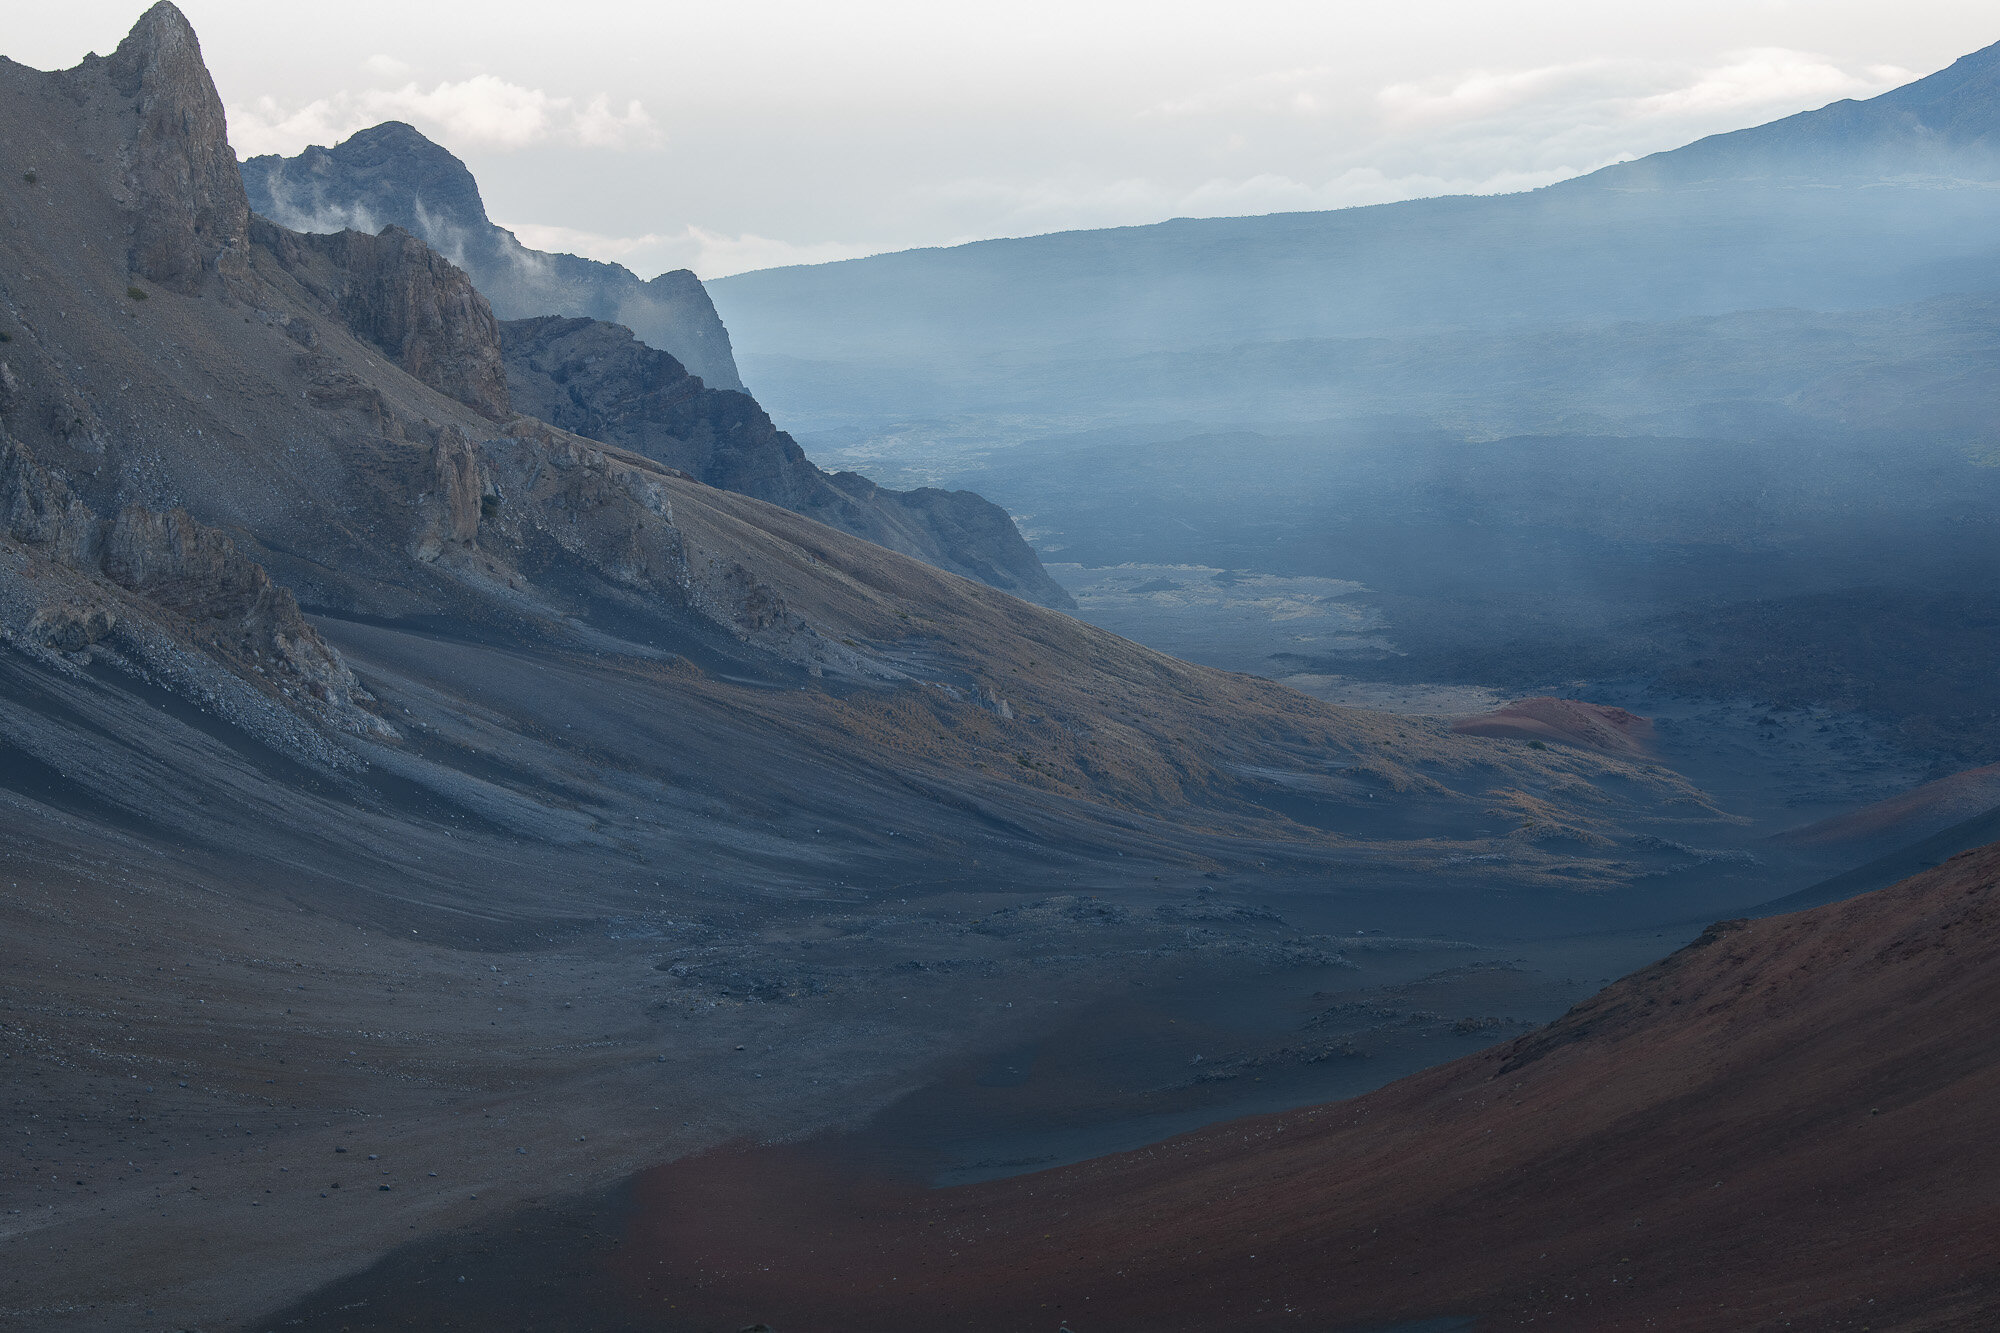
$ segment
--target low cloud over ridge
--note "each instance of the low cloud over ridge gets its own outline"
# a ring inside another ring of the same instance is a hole
[[[332,145],[356,131],[389,119],[406,120],[442,140],[468,148],[512,150],[554,141],[596,148],[650,147],[663,139],[659,128],[638,99],[627,100],[621,110],[603,93],[584,101],[517,84],[489,74],[480,74],[455,82],[440,82],[427,89],[411,80],[398,87],[348,90],[292,106],[268,95],[226,106],[232,143],[244,157],[267,153],[294,154],[309,144]],[[380,55],[369,62],[370,72],[392,75],[403,71],[398,61]]]

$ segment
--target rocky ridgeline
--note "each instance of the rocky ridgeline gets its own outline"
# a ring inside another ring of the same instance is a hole
[[[1073,607],[1003,510],[971,492],[887,490],[854,473],[826,474],[742,390],[726,333],[698,279],[682,270],[642,283],[623,267],[528,250],[488,219],[476,182],[462,162],[406,124],[391,122],[362,131],[332,149],[314,147],[293,158],[258,156],[241,167],[251,208],[282,225],[255,233],[298,272],[300,251],[313,250],[333,260],[341,276],[314,289],[337,304],[350,327],[423,381],[499,420],[511,406],[578,434],[630,448],[711,485],[762,499],[915,558],[1049,607]],[[438,268],[461,269],[505,323],[506,386],[493,386],[485,353],[471,344],[486,335],[486,319],[439,278],[437,294],[417,293],[407,319],[401,307],[426,244]],[[458,329],[456,348],[436,346],[446,328]]]
[[[121,261],[81,245],[66,260],[76,296],[45,313],[9,302],[0,372],[0,636],[59,670],[108,662],[236,716],[248,707],[224,676],[257,689],[271,705],[347,731],[387,736],[347,666],[302,617],[296,596],[238,544],[245,541],[332,609],[421,612],[502,603],[509,618],[562,624],[578,600],[625,599],[638,614],[744,643],[802,668],[874,674],[859,655],[817,633],[739,559],[686,537],[659,487],[668,470],[522,418],[511,410],[498,320],[464,272],[407,231],[299,235],[251,215],[225,139],[221,106],[186,18],[165,2],[150,9],[115,53],[50,78],[75,102],[117,108],[116,124],[81,123],[116,147],[118,174],[99,196],[121,212],[131,246]],[[159,372],[162,355],[174,379],[187,372],[215,388],[189,394],[177,383],[139,408],[115,384]],[[106,281],[155,283],[157,300],[135,285],[91,330],[80,318],[96,301],[82,294]],[[97,231],[67,200],[50,225],[70,241]],[[750,406],[747,396],[712,392],[667,360],[694,392]],[[163,335],[134,334],[142,297]],[[347,334],[417,382],[382,373]],[[459,421],[417,384],[479,414]],[[258,385],[249,365],[273,366],[284,379]],[[110,165],[111,153],[87,148],[83,161]]]
[[[419,237],[465,270],[503,319],[555,314],[595,318],[625,324],[651,345],[665,350],[712,388],[742,389],[729,337],[698,277],[680,269],[644,282],[624,266],[529,249],[488,218],[476,181],[460,160],[404,122],[388,122],[359,132],[333,148],[313,146],[292,159],[267,154],[242,163],[241,176],[254,212],[300,232],[375,231],[395,225]]]
[[[241,273],[248,228],[246,197],[227,142],[223,110],[205,68],[195,34],[179,11],[168,4],[149,8],[109,59],[90,58],[70,74],[81,81],[91,77],[101,63],[117,91],[130,100],[137,123],[128,134],[124,159],[126,201],[132,224],[131,265],[135,273],[189,295],[200,291],[210,272]]]
[[[643,344],[625,327],[592,319],[544,317],[502,324],[508,387],[516,409],[581,435],[626,447],[712,485],[767,501],[883,546],[1043,605],[1072,607],[1068,594],[1049,576],[1006,512],[973,492],[926,488],[903,492],[883,488],[854,472],[827,474],[746,394],[710,390],[670,355]]]

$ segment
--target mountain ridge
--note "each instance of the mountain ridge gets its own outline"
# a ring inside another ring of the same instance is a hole
[[[467,273],[409,232],[307,236],[250,213],[221,128],[220,103],[185,15],[161,0],[113,57],[52,74],[0,62],[0,424],[14,447],[0,464],[0,626],[0,935],[0,1034],[21,1165],[0,1178],[9,1254],[0,1318],[56,1332],[235,1326],[384,1255],[744,1134],[777,1141],[864,1119],[966,1053],[1020,1050],[1071,1008],[1190,976],[1245,997],[1360,970],[1350,953],[1414,951],[1691,912],[1738,899],[1775,873],[1713,850],[1746,840],[1743,822],[1674,770],[1609,754],[1452,735],[1440,720],[1339,709],[1264,680],[1198,667],[515,407],[502,325]]]
[[[1494,196],[1446,196],[1328,211],[1166,221],[1138,227],[1068,231],[730,275],[709,285],[769,406],[803,432],[861,429],[886,434],[897,420],[1015,417],[1021,407],[986,384],[1004,366],[1027,385],[1122,357],[1322,338],[1431,336],[1713,316],[1758,309],[1860,310],[2000,286],[2000,217],[1996,50],[1990,47],[1942,71],[1868,101],[1847,103],[1692,144],[1534,191]],[[1066,397],[1049,419],[1102,420],[1086,382]]]
[[[460,160],[403,122],[387,122],[351,136],[333,149],[312,148],[295,158],[259,157],[242,164],[247,200],[258,215],[297,224],[307,239],[294,244],[375,256],[384,225],[463,270],[512,331],[505,374],[546,420],[646,453],[703,481],[771,501],[890,548],[1058,610],[1074,608],[1068,593],[1049,576],[1005,513],[968,491],[891,491],[850,473],[831,477],[813,464],[742,388],[723,327],[697,278],[681,270],[642,284],[626,270],[571,256],[528,251],[487,219],[476,181]],[[488,416],[504,417],[506,389],[495,366],[467,368],[487,381],[474,405]],[[567,350],[543,366],[558,338]],[[667,421],[696,438],[675,437]]]
[[[1609,188],[1659,188],[1773,173],[1774,168],[1799,179],[1843,180],[1884,176],[1951,175],[1968,163],[1985,169],[1988,180],[2000,166],[2000,42],[1963,56],[1948,67],[1868,99],[1846,99],[1764,124],[1706,137],[1684,146],[1604,168],[1550,188],[1592,184]]]
[[[532,250],[489,219],[476,180],[461,160],[405,122],[389,121],[357,132],[332,148],[313,146],[292,158],[264,154],[241,163],[241,173],[254,211],[302,232],[354,229],[370,233],[394,224],[422,238],[469,273],[503,319],[553,314],[590,317],[631,327],[646,343],[669,353],[713,388],[742,390],[729,337],[699,279],[689,270],[674,270],[643,281],[622,265]]]

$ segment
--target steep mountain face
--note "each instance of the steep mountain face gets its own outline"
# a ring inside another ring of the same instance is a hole
[[[1788,916],[1719,922],[1678,953],[1613,985],[1543,1029],[1348,1102],[1224,1124],[1125,1154],[986,1184],[939,1190],[861,1174],[811,1145],[717,1152],[652,1172],[608,1209],[569,1231],[562,1283],[534,1287],[496,1265],[470,1306],[454,1300],[451,1318],[517,1313],[551,1329],[700,1329],[749,1312],[778,1326],[1002,1330],[1051,1325],[1178,1329],[1518,1327],[1588,1330],[1985,1329],[2000,1315],[2000,1259],[1987,1241],[2000,1223],[1991,1109],[2000,1093],[2000,846],[1988,846],[1867,897]],[[338,1288],[297,1316],[347,1320],[359,1301],[415,1319],[448,1308],[414,1279],[437,1269],[416,1263]],[[354,1328],[393,1327],[382,1315]]]
[[[417,236],[467,272],[501,318],[514,319],[550,314],[588,317],[625,325],[651,346],[665,350],[713,389],[743,389],[728,335],[700,281],[690,272],[678,269],[644,282],[623,266],[529,249],[488,218],[476,181],[460,160],[404,122],[388,122],[357,133],[332,149],[315,146],[290,159],[266,154],[241,164],[251,210],[296,231],[329,232],[351,229],[371,233],[393,224]]]
[[[61,676],[80,677],[91,668],[108,668],[140,678],[167,681],[198,705],[272,745],[301,747],[321,762],[347,767],[352,760],[293,716],[335,731],[382,739],[394,738],[394,730],[359,705],[369,700],[346,664],[302,616],[294,597],[223,535],[178,510],[162,515],[132,504],[110,520],[100,520],[0,425],[0,557],[8,566],[0,581],[0,640],[24,659]]]
[[[343,250],[339,267],[348,272],[386,261],[413,263],[418,252],[442,252],[509,322],[507,377],[521,409],[566,429],[633,449],[712,485],[751,495],[1048,607],[1073,607],[1004,512],[968,491],[887,491],[850,472],[831,476],[818,469],[742,390],[724,329],[698,280],[681,270],[642,284],[623,267],[527,250],[487,219],[476,183],[463,163],[407,125],[392,121],[357,134],[331,150],[314,147],[295,158],[259,157],[241,167],[254,212],[309,234],[342,229],[304,244]],[[505,402],[494,397],[492,367],[480,366],[482,389],[471,399],[457,388],[445,389],[491,416],[505,416]],[[351,278],[336,299],[354,323],[353,303],[380,300]],[[406,334],[364,334],[419,377],[404,353],[384,342]],[[385,224],[404,239],[384,247],[371,238]]]
[[[204,77],[192,33],[164,12],[150,11],[102,71],[119,94],[130,101],[136,124],[128,135],[125,188],[128,201],[145,203],[131,212],[131,265],[133,272],[187,294],[199,292],[209,272],[239,272],[248,235],[243,190],[226,143],[222,114]]]
[[[601,321],[552,317],[506,322],[503,332],[508,387],[516,408],[573,432],[622,446],[714,486],[764,500],[917,559],[1046,606],[1073,607],[1070,596],[1050,578],[1005,511],[970,491],[919,490],[900,492],[881,488],[855,473],[826,474],[745,394],[709,390],[670,356],[638,341],[628,329]]]

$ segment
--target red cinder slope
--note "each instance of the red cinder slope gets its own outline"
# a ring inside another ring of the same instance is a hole
[[[1620,708],[1567,699],[1540,697],[1513,702],[1493,712],[1459,720],[1451,728],[1457,734],[1559,742],[1621,755],[1642,755],[1648,752],[1655,732],[1652,721]]]
[[[2000,1325],[2000,844],[1873,895],[1785,917],[1719,924],[1686,949],[1606,990],[1546,1029],[1349,1102],[1221,1126],[1132,1153],[983,1185],[934,1192],[838,1177],[810,1147],[715,1155],[658,1170],[642,1185],[621,1261],[629,1314],[658,1300],[662,1327],[699,1327],[703,1318],[759,1318],[789,1333],[817,1330],[1097,1330],[1348,1329],[1459,1314],[1478,1326],[1606,1330],[1989,1329]]]

